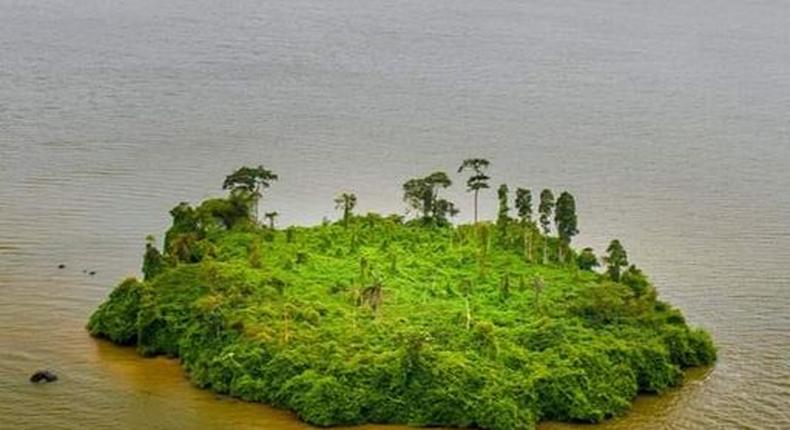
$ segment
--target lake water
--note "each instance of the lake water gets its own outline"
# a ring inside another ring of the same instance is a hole
[[[403,212],[399,186],[409,177],[441,169],[453,172],[464,156],[489,156],[495,183],[571,190],[577,197],[582,232],[576,244],[603,249],[610,238],[621,238],[631,258],[651,275],[663,298],[680,307],[692,323],[710,329],[720,349],[720,360],[713,370],[694,373],[684,387],[664,396],[640,398],[630,415],[591,429],[790,428],[790,67],[790,3],[785,0],[581,1],[431,0],[388,2],[369,0],[104,1],[94,0],[0,0],[0,429],[223,429],[227,428],[308,429],[286,413],[223,398],[191,387],[175,361],[138,358],[133,351],[91,339],[83,329],[87,317],[120,278],[138,273],[145,235],[161,233],[169,222],[168,210],[181,200],[195,201],[218,193],[223,176],[242,164],[264,164],[282,176],[265,197],[262,210],[279,210],[282,224],[318,223],[324,217],[337,217],[331,200],[338,191],[353,190],[363,210]],[[26,378],[37,368],[53,368],[62,378],[55,384],[34,387]],[[470,219],[471,199],[459,183],[449,194]],[[495,215],[494,192],[482,196],[483,215]]]

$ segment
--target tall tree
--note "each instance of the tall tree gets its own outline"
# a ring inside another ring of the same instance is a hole
[[[271,212],[264,213],[264,217],[268,220],[269,226],[270,229],[274,230],[276,217],[279,216],[279,213],[275,211]]]
[[[343,223],[346,227],[352,215],[353,210],[356,206],[357,202],[357,198],[355,194],[349,193],[344,192],[335,198],[336,209],[343,209]]]
[[[510,219],[509,214],[510,208],[508,202],[508,198],[509,190],[507,184],[501,184],[497,191],[498,201],[498,211],[497,224],[500,226],[505,226]]]
[[[490,164],[490,163],[487,159],[479,158],[471,158],[463,161],[457,172],[459,173],[470,169],[474,172],[467,181],[467,191],[474,193],[474,219],[475,225],[478,221],[478,198],[480,190],[489,188],[488,181],[490,178],[485,173]]]
[[[231,174],[226,177],[223,183],[223,189],[230,190],[232,194],[245,194],[250,196],[251,200],[252,211],[257,222],[258,214],[258,204],[264,189],[269,188],[272,182],[278,180],[278,175],[260,165],[256,167],[251,167],[243,166]]]
[[[555,206],[554,194],[548,189],[544,189],[540,195],[540,203],[538,208],[540,215],[540,223],[542,227],[544,235],[543,262],[545,264],[547,263],[548,235],[550,232],[551,217]]]
[[[607,249],[607,255],[602,259],[607,265],[607,273],[613,281],[620,281],[622,268],[629,265],[626,251],[618,239],[616,239],[611,241],[611,242]]]
[[[417,178],[411,179],[403,184],[404,195],[403,199],[411,208],[419,212],[423,221],[428,222],[432,221],[440,224],[447,222],[447,216],[455,216],[458,212],[453,203],[438,196],[439,190],[449,187],[452,183],[448,176],[443,172],[435,172],[423,178]]]
[[[575,199],[569,192],[563,191],[557,200],[555,214],[555,222],[559,240],[558,250],[559,260],[564,263],[564,252],[569,246],[573,237],[579,233],[578,229]]]
[[[532,230],[531,226],[532,222],[532,194],[529,189],[517,188],[516,192],[515,205],[523,229],[524,249],[524,254],[528,261],[532,261]]]
[[[526,224],[532,221],[532,195],[530,190],[522,188],[517,188],[516,193],[515,205],[520,221],[521,219],[522,224]]]

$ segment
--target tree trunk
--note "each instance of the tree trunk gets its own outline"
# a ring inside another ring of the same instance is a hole
[[[558,251],[558,260],[561,265],[562,263],[563,265],[564,261],[563,242],[561,238],[558,241],[557,253]]]
[[[544,238],[543,257],[543,263],[544,265],[548,263],[548,257],[547,253],[548,245],[548,238],[546,235]]]
[[[259,222],[259,203],[262,196],[260,185],[258,185],[255,189],[252,196],[253,200],[253,206],[252,210],[255,223],[256,227]]]
[[[526,227],[525,228],[525,249],[526,257],[527,261],[531,263],[532,261],[531,245],[532,239],[532,233],[528,226]]]
[[[478,196],[479,190],[476,189],[474,193],[474,223],[477,224],[478,220]]]
[[[534,240],[534,236],[532,230],[529,230],[528,235],[529,233],[528,253],[529,257],[529,261],[532,263],[534,260],[533,246]]]

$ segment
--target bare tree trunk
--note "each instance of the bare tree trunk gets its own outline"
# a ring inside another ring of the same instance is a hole
[[[533,232],[534,231],[530,230],[528,232],[529,236],[528,245],[528,251],[529,261],[532,262],[534,261],[534,256],[533,249],[534,237]]]
[[[260,185],[257,185],[254,191],[252,196],[253,200],[253,214],[256,227],[259,222],[259,203],[262,196]]]
[[[477,224],[478,220],[478,196],[479,190],[476,189],[474,195],[474,223]]]
[[[548,237],[544,235],[543,259],[543,263],[544,265],[548,263],[548,257],[547,253],[548,245]]]
[[[558,259],[560,264],[564,263],[564,259],[563,244],[562,239],[558,240]]]

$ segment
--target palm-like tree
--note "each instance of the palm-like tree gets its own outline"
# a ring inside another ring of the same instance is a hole
[[[474,173],[467,181],[467,191],[474,192],[474,219],[475,225],[478,221],[478,198],[480,190],[490,188],[487,181],[491,178],[485,174],[486,169],[489,167],[490,163],[487,159],[479,158],[471,158],[463,161],[458,170],[459,174],[465,170],[471,169]]]
[[[275,218],[280,215],[279,214],[278,212],[274,211],[272,212],[268,212],[264,214],[265,219],[267,219],[269,223],[269,227],[273,230],[275,225]]]
[[[342,209],[343,213],[343,223],[347,226],[350,219],[352,215],[353,210],[357,204],[357,199],[356,195],[352,193],[344,192],[337,196],[334,200],[336,209]]]

